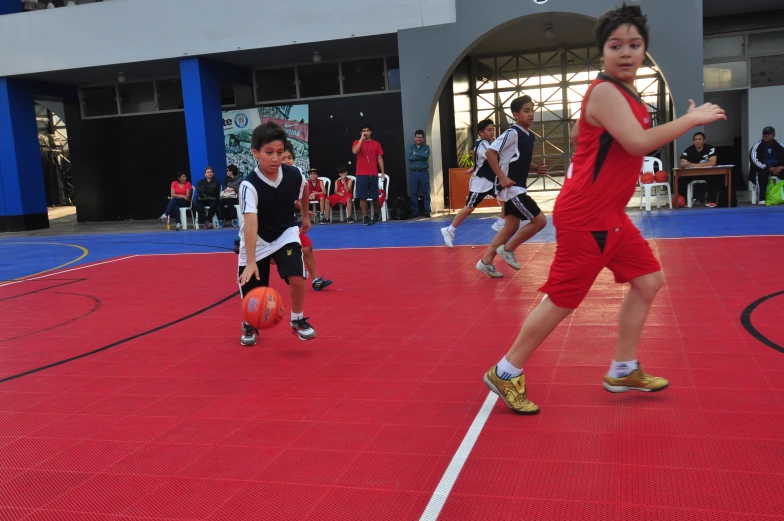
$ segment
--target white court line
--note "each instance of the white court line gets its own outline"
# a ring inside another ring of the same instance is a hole
[[[491,412],[497,401],[498,396],[490,391],[485,401],[470,427],[441,479],[419,521],[436,521],[457,479]]]
[[[14,284],[36,280],[79,270],[101,265],[137,257],[139,255],[129,255],[131,256],[122,257],[92,264],[88,264],[65,270],[54,272],[31,278],[23,278],[19,280],[10,281],[0,285],[0,287],[10,286]]]

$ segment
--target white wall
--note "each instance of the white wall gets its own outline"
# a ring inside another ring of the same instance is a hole
[[[773,87],[753,88],[749,90],[748,101],[748,147],[750,148],[761,136],[762,129],[766,126],[773,126],[777,131],[776,136],[779,141],[784,140],[784,110],[782,110],[782,100],[784,100],[784,86],[775,86]],[[748,159],[743,170],[748,171]],[[748,158],[748,148],[745,154]]]
[[[403,29],[455,22],[455,0],[289,0],[284,3],[268,0],[113,0],[106,2],[0,16],[0,73],[0,77],[12,75],[232,51],[389,33]]]

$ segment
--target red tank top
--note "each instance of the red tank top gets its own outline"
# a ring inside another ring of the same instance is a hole
[[[636,92],[601,73],[587,91],[583,99],[579,128],[577,149],[572,161],[571,175],[567,174],[563,187],[556,201],[553,213],[553,224],[557,228],[581,231],[602,231],[620,227],[626,220],[625,208],[635,191],[642,167],[643,158],[629,154],[604,128],[592,125],[585,118],[587,101],[594,87],[602,82],[609,82],[616,86],[626,99],[642,128],[646,130],[650,128],[650,116],[645,105]]]

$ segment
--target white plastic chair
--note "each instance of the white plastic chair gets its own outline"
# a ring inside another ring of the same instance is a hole
[[[382,221],[388,221],[388,209],[389,191],[390,175],[385,175],[383,181],[380,172],[379,174],[379,189],[383,189],[385,193],[385,199],[384,203],[380,208],[382,219]],[[373,213],[373,210],[370,211]]]
[[[321,181],[325,188],[325,196],[329,195],[329,191],[331,183],[330,179],[326,177],[318,177],[318,180]],[[316,206],[316,210],[319,210],[319,200],[312,200],[310,202],[311,208],[314,204]],[[311,211],[311,215],[315,224],[316,221],[315,212]],[[331,221],[331,214],[330,216],[330,223]]]
[[[659,187],[665,187],[668,197],[667,202],[672,210],[672,197],[669,182],[664,182],[642,183],[641,176],[638,179],[638,183],[641,189],[640,210],[643,206],[643,196],[645,199],[645,205],[646,211],[651,211],[651,193],[652,189],[656,188],[656,200],[657,208],[661,209],[661,203],[660,198]],[[641,173],[646,171],[655,172],[654,165],[658,165],[658,170],[663,172],[663,166],[660,159],[652,157],[645,157]]]
[[[760,199],[759,188],[758,182],[748,181],[749,189],[751,193],[751,204],[753,205],[757,204]],[[780,182],[780,179],[776,176],[769,176],[769,182]]]
[[[707,181],[703,180],[696,180],[692,181],[688,184],[687,191],[687,207],[692,208],[693,206],[693,201],[694,189],[693,185],[698,184],[707,184]]]
[[[194,187],[190,202],[190,206],[186,207],[180,208],[180,221],[182,225],[182,230],[187,230],[187,213],[190,212],[193,225],[194,229],[199,229],[198,223],[198,219],[196,217],[197,212],[193,212],[193,205],[197,195],[197,192]]]

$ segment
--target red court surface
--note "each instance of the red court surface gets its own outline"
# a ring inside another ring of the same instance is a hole
[[[336,282],[323,292],[308,291],[306,310],[319,338],[301,343],[284,324],[261,334],[258,346],[241,348],[239,302],[234,284],[235,254],[139,256],[0,287],[0,520],[419,520],[488,395],[481,375],[504,354],[527,310],[541,299],[536,289],[546,276],[555,245],[537,244],[519,248],[520,273],[497,264],[507,277],[492,281],[473,268],[482,248],[399,248],[316,252],[320,272]],[[653,243],[668,279],[655,304],[640,345],[640,359],[647,371],[670,378],[672,386],[659,394],[610,394],[599,385],[613,353],[617,314],[625,289],[604,272],[584,305],[536,352],[525,368],[530,398],[542,407],[540,415],[521,418],[496,402],[437,517],[443,520],[531,520],[636,519],[731,520],[784,519],[784,354],[773,347],[784,344],[784,296],[764,300],[747,316],[756,338],[740,322],[747,306],[784,288],[777,269],[784,252],[781,237],[760,238],[660,240]],[[285,293],[285,285],[275,278],[273,286]]]

